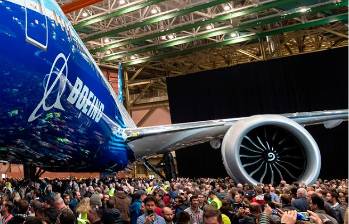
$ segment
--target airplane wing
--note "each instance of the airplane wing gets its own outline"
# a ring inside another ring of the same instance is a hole
[[[140,128],[125,129],[126,138],[129,146],[134,152],[137,159],[144,157],[176,150],[182,148],[197,144],[204,143],[216,138],[223,138],[226,132],[237,122],[247,117],[240,117],[242,118],[222,119],[175,124]],[[324,124],[328,129],[339,125],[343,121],[348,120],[348,110],[332,110],[328,111],[300,112],[295,113],[280,114],[304,126],[320,124]]]

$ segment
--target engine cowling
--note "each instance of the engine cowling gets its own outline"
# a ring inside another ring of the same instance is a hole
[[[238,182],[255,184],[262,183],[269,183],[278,184],[282,180],[289,182],[297,181],[307,184],[315,182],[318,177],[321,166],[321,158],[319,149],[317,144],[313,138],[307,130],[297,123],[285,117],[278,115],[257,115],[241,120],[236,123],[229,129],[224,138],[222,144],[222,156],[224,165],[229,175]]]

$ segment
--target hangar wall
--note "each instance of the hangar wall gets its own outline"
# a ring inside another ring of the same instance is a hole
[[[172,122],[177,123],[213,119],[245,116],[268,113],[279,113],[336,109],[343,109],[348,108],[348,47],[325,51],[240,65],[232,67],[208,71],[185,76],[172,77],[167,79],[168,92]],[[320,176],[324,178],[347,177],[348,151],[348,137],[347,122],[334,129],[328,130],[321,126],[313,127],[308,129],[319,145],[322,157],[322,167]],[[208,176],[215,177],[227,175],[224,168],[220,154],[220,150],[214,150],[207,143],[181,150],[176,152],[179,175],[189,177]]]

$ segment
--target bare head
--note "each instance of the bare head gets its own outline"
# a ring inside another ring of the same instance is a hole
[[[307,192],[305,188],[299,188],[297,191],[297,197],[299,198],[306,197],[307,196]]]
[[[169,222],[173,221],[174,215],[172,209],[168,207],[164,207],[162,211],[163,211],[163,216],[166,221]]]

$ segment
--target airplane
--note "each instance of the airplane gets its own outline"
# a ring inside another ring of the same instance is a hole
[[[348,110],[319,111],[276,115],[259,115],[248,117],[195,122],[149,127],[137,127],[116,95],[91,55],[56,2],[52,0],[0,0],[0,159],[13,163],[29,164],[47,171],[68,171],[81,172],[88,171],[123,170],[130,162],[158,154],[162,154],[192,145],[210,141],[217,148],[222,147],[222,159],[228,174],[237,181],[254,184],[261,183],[277,183],[281,180],[299,181],[308,184],[314,182],[319,175],[321,164],[320,151],[314,139],[303,126],[317,124],[324,124],[329,127],[334,127],[343,121],[348,120]]]

